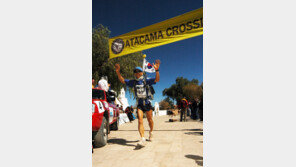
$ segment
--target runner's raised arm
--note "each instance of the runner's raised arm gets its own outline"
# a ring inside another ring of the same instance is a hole
[[[159,72],[160,60],[156,60],[155,63],[154,65],[153,63],[154,69],[155,67],[156,73],[155,82],[159,82],[160,78]]]
[[[116,73],[120,82],[124,84],[125,84],[124,78],[121,76],[120,71],[120,65],[119,64],[115,64],[115,67]]]

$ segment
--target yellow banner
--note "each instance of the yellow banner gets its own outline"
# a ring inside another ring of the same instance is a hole
[[[173,18],[145,27],[141,29],[124,34],[113,38],[109,39],[109,59],[113,58],[144,50],[155,47],[163,45],[182,40],[204,34],[203,33],[203,8],[198,9]]]

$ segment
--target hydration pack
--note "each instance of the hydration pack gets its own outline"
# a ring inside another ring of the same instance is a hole
[[[136,85],[136,80],[134,80],[134,90],[136,94],[137,92],[137,98],[146,99],[148,99],[153,100],[153,96],[155,93],[154,89],[152,85],[147,85],[146,82],[146,78],[144,78],[143,83],[144,81],[144,85],[143,86],[139,85]]]

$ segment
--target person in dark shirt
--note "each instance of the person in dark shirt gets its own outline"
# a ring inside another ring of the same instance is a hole
[[[125,110],[125,112],[127,115],[130,122],[134,121],[133,120],[132,113],[131,112],[131,108],[129,107],[128,106]]]
[[[199,108],[198,112],[200,121],[203,121],[203,97],[202,97],[198,106]]]
[[[180,115],[180,121],[181,123],[183,119],[185,123],[187,120],[186,120],[188,105],[188,100],[187,102],[186,98],[184,98],[180,101],[179,106],[180,110],[181,108]]]
[[[195,120],[197,119],[197,115],[198,105],[198,98],[195,98],[192,103],[192,119]]]

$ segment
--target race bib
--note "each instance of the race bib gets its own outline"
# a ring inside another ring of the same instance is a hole
[[[147,94],[146,95],[146,90],[144,86],[145,85],[136,85],[136,89],[137,97],[140,98],[146,98]]]

